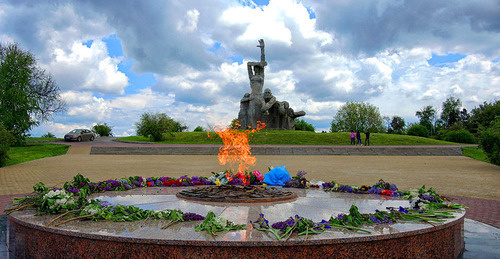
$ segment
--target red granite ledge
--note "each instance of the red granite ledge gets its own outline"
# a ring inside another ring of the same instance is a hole
[[[456,258],[464,251],[463,227],[463,217],[459,220],[462,224],[454,224],[438,231],[433,231],[419,235],[364,242],[308,245],[304,242],[286,247],[280,246],[212,246],[208,247],[188,245],[190,244],[173,245],[115,242],[108,240],[95,240],[84,238],[69,238],[65,236],[32,229],[21,225],[14,224],[9,227],[16,234],[11,237],[10,248],[18,258],[42,257],[61,258],[115,258],[119,257],[132,258],[161,258],[165,257],[178,258],[265,258],[269,257],[278,258],[295,258],[299,257],[318,258],[376,258],[380,257],[389,258]]]
[[[86,233],[70,231],[64,229],[53,227],[47,227],[23,221],[15,216],[14,212],[7,217],[11,225],[20,225],[24,227],[41,231],[69,237],[83,238],[97,240],[103,240],[117,242],[137,243],[148,244],[175,245],[204,246],[226,247],[235,246],[241,247],[250,246],[292,246],[315,245],[343,244],[350,243],[378,241],[421,235],[442,230],[458,225],[463,225],[464,221],[465,211],[464,214],[454,219],[453,221],[429,228],[383,235],[374,235],[358,237],[344,238],[338,238],[314,240],[296,240],[280,241],[276,240],[268,241],[204,241],[182,240],[148,239],[144,238],[124,237],[110,236]]]

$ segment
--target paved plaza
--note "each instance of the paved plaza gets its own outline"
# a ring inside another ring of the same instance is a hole
[[[268,171],[268,167],[284,165],[292,175],[301,170],[309,172],[305,177],[311,181],[334,181],[343,184],[361,185],[366,184],[372,185],[380,179],[396,184],[402,190],[420,187],[425,184],[427,188],[432,187],[438,192],[470,207],[465,217],[489,225],[498,236],[500,225],[500,167],[459,155],[404,155],[400,156],[390,155],[320,155],[316,154],[306,155],[273,155],[257,155],[257,164],[250,170],[258,170],[264,173]],[[79,173],[93,181],[97,181],[138,175],[146,177],[153,176],[165,176],[178,177],[184,175],[210,176],[212,172],[217,172],[229,169],[228,165],[220,166],[216,155],[182,155],[182,151],[175,155],[119,155],[91,154],[92,147],[164,147],[168,145],[135,144],[114,142],[109,139],[102,138],[94,142],[73,143],[67,154],[59,156],[41,159],[0,169],[0,214],[4,214],[3,210],[13,197],[21,197],[32,191],[32,185],[42,181],[48,186],[61,186]],[[169,145],[179,149],[199,149],[200,145]],[[283,150],[292,147],[284,146],[268,146],[268,148]],[[301,150],[313,149],[318,147],[300,146]],[[202,145],[200,147],[213,148],[213,146]],[[371,152],[378,149],[370,147]],[[345,149],[351,148],[345,145]]]

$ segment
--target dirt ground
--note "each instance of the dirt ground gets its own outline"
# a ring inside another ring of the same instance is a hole
[[[500,201],[500,167],[461,156],[454,157],[432,156],[285,156],[257,156],[257,163],[249,169],[267,173],[270,166],[284,165],[292,176],[301,170],[308,172],[306,179],[313,181],[335,181],[342,184],[371,185],[382,179],[390,183],[394,183],[401,189],[419,188],[424,184],[428,187],[432,187],[439,193],[445,195],[455,195],[495,200]],[[65,155],[42,159],[8,167],[0,168],[0,195],[7,195],[27,193],[33,191],[32,186],[39,182],[43,182],[48,186],[61,186],[79,173],[93,181],[104,180],[139,175],[144,177],[155,176],[167,176],[178,177],[183,175],[194,176],[210,176],[212,171],[223,171],[231,167],[219,165],[217,156],[191,155],[174,156],[138,155],[89,155],[90,147],[74,147]]]

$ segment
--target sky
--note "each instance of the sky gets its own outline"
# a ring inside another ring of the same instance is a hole
[[[190,132],[197,126],[227,125],[238,116],[240,99],[250,90],[246,62],[260,60],[260,50],[256,46],[261,38],[265,40],[267,63],[264,88],[270,88],[278,101],[288,101],[293,109],[306,111],[303,119],[314,125],[317,131],[328,131],[333,117],[342,105],[349,101],[370,103],[378,107],[382,116],[402,116],[408,122],[416,122],[415,112],[430,104],[439,110],[446,99],[451,96],[461,99],[463,107],[469,111],[483,102],[494,102],[500,98],[500,0],[461,0],[447,1],[425,0],[412,1],[394,0],[275,0],[263,1],[241,0],[156,0],[148,1],[120,0],[56,1],[0,0],[0,43],[7,44],[15,42],[35,55],[40,66],[54,78],[68,109],[30,131],[32,136],[40,136],[49,132],[61,137],[73,128],[90,128],[97,123],[108,123],[116,136],[135,135],[135,124],[144,112],[162,112],[188,126]]]

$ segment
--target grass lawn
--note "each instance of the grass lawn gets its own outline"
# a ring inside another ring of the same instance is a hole
[[[27,136],[26,141],[54,141],[63,140],[63,138],[54,138],[38,137],[28,137]]]
[[[303,131],[267,130],[269,131],[262,130],[251,134],[249,139],[251,145],[340,145],[350,145],[350,140],[349,133],[318,133]],[[449,142],[428,138],[405,135],[378,133],[372,133],[370,136],[370,145],[457,145],[458,143]],[[162,142],[155,142],[166,144],[223,144],[220,138],[215,132],[206,133],[208,132],[179,132],[181,133],[165,134],[166,140]],[[140,136],[130,136],[117,139],[119,140],[139,142],[151,142],[148,138]],[[362,139],[364,142],[364,134],[362,134]]]
[[[38,159],[42,158],[49,157],[66,154],[67,151],[70,146],[68,145],[52,144],[48,143],[27,143],[26,146],[15,147],[11,147],[8,154],[9,158],[6,162],[5,166],[13,165]]]
[[[477,147],[462,147],[463,155],[477,160],[485,162],[490,163],[488,158],[486,154],[481,148]]]

